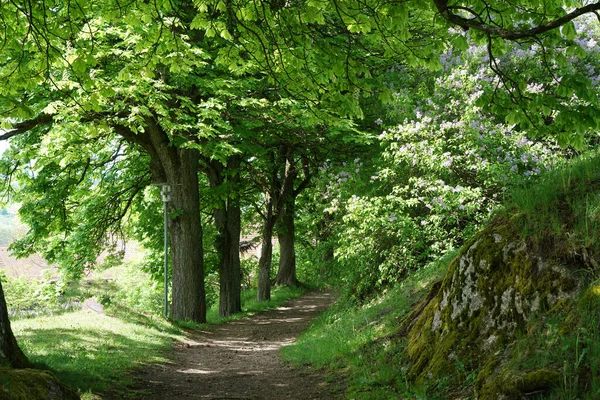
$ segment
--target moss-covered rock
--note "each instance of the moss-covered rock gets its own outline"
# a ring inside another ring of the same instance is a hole
[[[499,374],[488,380],[479,391],[478,396],[478,400],[492,400],[518,398],[527,395],[543,392],[556,385],[560,382],[561,375],[557,371],[545,369],[541,369],[524,373],[514,373],[514,371],[506,370]]]
[[[78,400],[79,396],[71,389],[57,380],[50,372],[36,369],[0,369],[0,399],[5,400]]]
[[[447,373],[457,365],[457,360],[468,360],[480,372],[475,384],[480,398],[498,398],[486,395],[503,386],[508,397],[548,387],[557,375],[548,371],[540,372],[533,371],[524,375],[503,370],[503,362],[508,344],[513,340],[516,331],[524,331],[530,318],[541,311],[549,310],[566,300],[575,297],[579,291],[579,280],[574,272],[575,268],[548,249],[534,248],[518,235],[515,227],[505,218],[498,218],[467,244],[449,266],[448,273],[444,279],[405,322],[403,329],[408,335],[407,353],[412,361],[409,376],[418,383],[428,380],[442,372]]]

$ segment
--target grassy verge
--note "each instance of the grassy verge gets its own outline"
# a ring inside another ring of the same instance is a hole
[[[127,398],[127,386],[133,383],[132,371],[148,363],[168,362],[167,351],[172,348],[173,343],[183,338],[184,330],[201,327],[205,329],[211,325],[225,322],[279,306],[289,299],[301,296],[305,290],[294,288],[274,288],[271,301],[262,303],[256,302],[256,290],[245,291],[242,295],[243,312],[226,318],[218,317],[218,305],[211,307],[207,316],[209,323],[202,325],[177,321],[173,322],[143,310],[160,306],[160,295],[149,283],[147,292],[132,295],[131,291],[123,293],[127,286],[121,287],[118,280],[109,282],[102,279],[94,283],[86,283],[84,288],[70,288],[70,294],[80,299],[92,296],[105,305],[105,314],[87,310],[55,313],[50,308],[51,315],[39,315],[28,318],[14,318],[11,324],[20,345],[33,363],[40,367],[52,370],[59,379],[82,393],[84,399],[96,399],[106,394],[113,398]]]
[[[159,318],[148,318],[148,322],[144,325],[89,311],[78,311],[56,315],[38,317],[13,321],[12,327],[20,345],[32,362],[39,366],[51,369],[62,381],[86,394],[83,398],[92,398],[91,393],[118,392],[132,382],[127,373],[130,369],[141,364],[157,362],[166,362],[165,351],[171,347],[174,341],[181,338],[181,332],[166,321]]]
[[[416,389],[407,385],[405,378],[406,372],[398,357],[402,357],[404,343],[400,340],[393,339],[398,329],[399,322],[410,313],[414,305],[425,295],[430,284],[442,277],[445,271],[445,267],[452,254],[438,263],[433,263],[413,274],[401,284],[367,304],[359,307],[349,307],[341,302],[323,314],[299,339],[295,344],[282,349],[283,358],[296,366],[309,365],[329,371],[332,380],[338,380],[341,376],[346,384],[347,397],[357,399],[391,399],[402,398],[410,392],[409,398],[415,398]]]

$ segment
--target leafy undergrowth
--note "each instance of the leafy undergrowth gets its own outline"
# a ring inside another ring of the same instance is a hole
[[[80,303],[91,297],[104,306],[103,312],[96,312],[86,308],[68,312],[62,307],[39,307],[39,303],[43,305],[42,299],[35,304],[35,314],[28,312],[14,315],[11,324],[20,345],[31,361],[39,367],[50,369],[63,382],[80,391],[84,399],[97,399],[107,395],[112,398],[126,398],[127,386],[132,384],[132,372],[145,364],[161,362],[169,362],[166,356],[173,343],[183,339],[185,329],[198,327],[209,328],[211,324],[221,323],[279,306],[288,299],[301,296],[305,290],[293,288],[274,288],[271,301],[263,303],[256,302],[256,290],[245,291],[242,295],[243,312],[227,318],[219,318],[217,303],[207,313],[208,324],[202,325],[179,321],[169,321],[160,316],[162,309],[162,294],[158,287],[144,274],[126,267],[111,270],[113,278],[107,280],[104,276],[76,285],[70,285],[60,297],[60,303]],[[30,281],[28,291],[10,293],[11,298],[35,292],[36,288],[45,290],[49,287],[47,282]],[[8,288],[19,288],[23,286],[9,283]],[[55,290],[48,290],[51,298]]]
[[[295,344],[282,348],[283,358],[296,366],[307,365],[328,370],[331,374],[331,379],[336,380],[343,376],[348,398],[359,399],[376,399],[419,398],[419,390],[408,383],[406,377],[406,361],[403,356],[404,341],[396,338],[399,324],[411,311],[413,306],[419,302],[427,293],[429,286],[443,276],[447,262],[454,256],[453,252],[441,260],[411,274],[406,280],[365,305],[353,307],[341,302],[320,316]]]

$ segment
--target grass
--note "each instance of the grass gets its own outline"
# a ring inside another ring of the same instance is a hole
[[[403,282],[374,300],[362,306],[350,307],[346,304],[339,303],[319,317],[309,330],[303,333],[296,343],[282,349],[283,358],[295,366],[308,365],[327,370],[332,376],[343,376],[346,384],[347,397],[357,399],[396,399],[406,395],[412,398],[419,398],[418,389],[408,384],[405,378],[406,372],[401,361],[404,343],[394,339],[400,323],[411,311],[413,306],[427,293],[429,285],[443,276],[447,262],[455,255],[450,254],[439,262],[430,264],[422,270],[413,273]]]
[[[166,352],[172,345],[174,341],[182,339],[182,332],[164,320],[157,318],[152,319],[152,323],[147,325],[125,321],[121,319],[89,311],[78,311],[64,314],[23,319],[13,321],[12,327],[20,345],[31,361],[38,366],[51,369],[64,382],[90,397],[91,393],[120,392],[133,381],[128,373],[132,368],[143,364],[168,361],[165,357]]]
[[[84,399],[97,399],[99,395],[109,395],[115,398],[127,397],[127,386],[132,384],[134,379],[132,372],[146,364],[168,362],[167,353],[175,342],[183,339],[185,329],[208,328],[213,324],[219,324],[279,306],[289,299],[301,296],[305,290],[298,288],[273,288],[271,301],[262,303],[256,302],[256,289],[242,292],[243,312],[226,318],[219,318],[217,304],[207,312],[208,325],[179,321],[168,321],[160,316],[162,297],[159,289],[142,273],[120,268],[111,272],[120,276],[108,282],[101,277],[93,281],[71,286],[66,290],[63,301],[93,297],[105,305],[105,314],[87,310],[56,312],[56,306],[45,310],[51,314],[39,315],[44,309],[36,308],[38,315],[25,314],[18,318],[13,318],[11,324],[18,342],[31,361],[38,367],[52,370],[60,380],[81,392]],[[30,285],[32,290],[38,285],[44,289],[48,283],[32,281]],[[12,296],[26,295],[32,291],[13,290]],[[7,284],[8,288],[23,289],[18,285]]]
[[[596,240],[600,235],[600,155],[595,151],[573,160],[569,160],[568,164],[546,173],[531,186],[511,192],[510,202],[505,208],[505,213],[511,215],[515,225],[521,227],[523,237],[527,237],[539,242],[543,242],[551,237],[554,242],[560,243],[564,250],[568,251],[573,249],[584,248],[591,253],[600,253],[600,241]]]

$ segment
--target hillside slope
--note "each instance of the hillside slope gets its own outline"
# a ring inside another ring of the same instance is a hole
[[[301,349],[308,344],[319,352],[319,338],[328,334],[347,335],[349,344],[356,337],[363,337],[362,342],[340,350],[341,356],[315,362],[347,375],[349,394],[356,398],[451,398],[504,399],[535,398],[564,399],[600,399],[600,288],[598,262],[600,256],[600,157],[594,155],[583,158],[546,176],[535,185],[513,193],[511,202],[491,219],[485,228],[463,246],[447,267],[442,279],[429,284],[427,292],[422,291],[423,274],[410,276],[393,290],[373,302],[351,310],[338,308],[337,314],[326,317],[294,347],[285,352],[289,359],[304,363],[316,363]],[[360,358],[360,362],[353,366],[350,357]],[[436,266],[430,277],[440,273]]]

